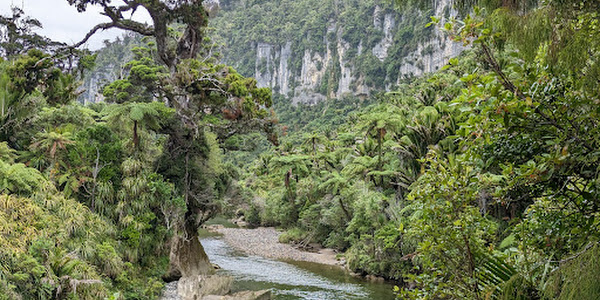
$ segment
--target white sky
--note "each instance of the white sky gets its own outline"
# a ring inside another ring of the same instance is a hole
[[[23,7],[25,15],[39,20],[42,23],[43,29],[37,31],[38,34],[46,36],[54,40],[71,44],[75,43],[81,40],[89,30],[93,28],[96,24],[106,22],[111,20],[107,17],[99,14],[100,9],[90,5],[85,13],[78,13],[76,8],[68,4],[67,0],[0,0],[0,14],[6,16],[12,15],[10,8],[12,4],[18,7]],[[93,50],[100,48],[103,44],[103,40],[110,39],[110,41],[124,32],[118,29],[112,29],[105,31],[96,33],[87,43],[87,47]],[[143,8],[139,8],[132,19],[150,23],[150,18],[147,13]],[[116,5],[121,4],[117,1]]]

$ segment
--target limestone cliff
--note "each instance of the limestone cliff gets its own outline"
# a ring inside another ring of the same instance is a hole
[[[462,51],[462,46],[454,43],[435,27],[424,28],[431,15],[448,17],[454,14],[450,0],[436,0],[431,7],[394,9],[386,0],[362,1],[343,0],[257,1],[231,1],[222,1],[222,11],[218,13],[213,23],[216,28],[214,35],[224,43],[223,53],[225,62],[234,66],[246,76],[254,76],[261,87],[271,87],[275,92],[292,98],[293,103],[314,103],[325,99],[350,95],[361,97],[367,96],[375,91],[388,90],[405,78],[437,70]]]
[[[134,57],[132,50],[134,47],[142,45],[142,37],[134,33],[127,32],[114,41],[105,41],[105,46],[95,52],[96,59],[94,68],[85,72],[83,81],[80,89],[82,93],[79,98],[80,103],[98,102],[103,100],[102,92],[104,85],[112,82],[125,76],[127,72],[125,66]]]
[[[211,38],[222,46],[221,51],[224,62],[235,67],[243,75],[257,78],[259,86],[272,88],[275,93],[291,98],[293,103],[314,103],[328,99],[349,96],[365,97],[377,91],[391,90],[400,80],[440,69],[450,58],[459,54],[463,49],[461,45],[453,43],[435,27],[425,27],[432,15],[446,18],[456,13],[452,8],[451,0],[435,0],[427,7],[393,7],[388,0],[211,0],[209,6],[212,18],[209,25],[212,29]],[[141,44],[141,38],[133,34],[127,34],[115,42],[106,42],[106,47],[98,51],[97,68],[88,73],[83,84],[84,94],[80,97],[83,102],[96,102],[102,99],[101,93],[103,85],[121,77],[124,64],[133,57],[130,49]]]

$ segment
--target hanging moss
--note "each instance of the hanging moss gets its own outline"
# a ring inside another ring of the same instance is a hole
[[[594,299],[600,299],[600,284],[597,283],[600,281],[600,245],[596,243],[594,246],[587,246],[574,256],[570,258],[565,259],[558,268],[550,276],[546,285],[546,289],[544,292],[544,296],[550,299],[565,300]]]
[[[530,282],[524,278],[522,274],[516,274],[508,281],[504,285],[502,293],[501,300],[535,300],[540,298],[536,289],[532,287]]]

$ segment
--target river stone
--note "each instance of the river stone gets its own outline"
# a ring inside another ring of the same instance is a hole
[[[207,295],[225,295],[230,292],[233,281],[233,277],[228,276],[210,275],[202,275],[195,277],[182,277],[178,283],[177,291],[182,300],[197,300],[202,299]]]
[[[222,296],[216,295],[209,295],[200,299],[203,300],[271,300],[271,290],[261,290],[259,291],[243,291],[239,292],[229,295]]]
[[[370,281],[370,282],[381,283],[385,282],[385,279],[382,277],[377,276],[373,275],[368,275],[367,274],[366,279]]]

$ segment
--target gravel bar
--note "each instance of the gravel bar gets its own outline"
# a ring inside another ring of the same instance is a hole
[[[279,243],[279,235],[282,233],[271,227],[253,229],[237,228],[229,228],[218,227],[209,229],[222,234],[225,242],[234,248],[247,254],[270,258],[280,260],[288,260],[312,262],[329,265],[340,265],[340,263],[336,258],[336,254],[334,250],[330,249],[322,249],[317,253],[302,251],[288,244]]]

